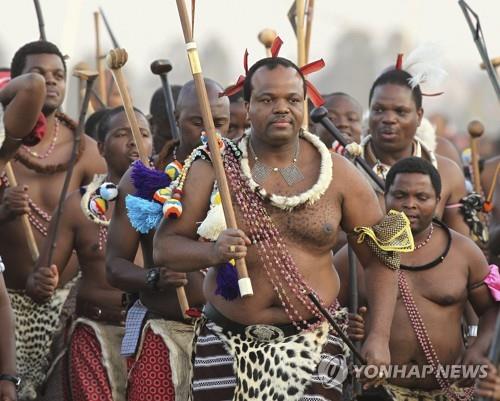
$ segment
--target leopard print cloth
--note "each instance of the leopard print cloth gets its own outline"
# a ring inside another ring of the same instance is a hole
[[[61,310],[69,292],[69,288],[65,288],[56,290],[53,297],[47,303],[37,304],[21,290],[8,290],[13,311],[14,311],[16,324],[15,328],[17,371],[22,380],[18,395],[20,400],[34,400],[37,396],[37,391],[44,382],[50,364],[49,355],[54,335],[59,326]]]
[[[319,363],[330,363],[334,353],[338,353],[342,348],[340,341],[328,332],[328,325],[324,323],[313,331],[305,331],[282,339],[270,340],[262,340],[244,335],[229,335],[223,332],[221,327],[203,317],[196,325],[197,338],[193,361],[192,393],[190,399],[195,401],[220,400],[247,401],[253,400],[312,401],[339,399],[343,387],[325,381],[324,373],[319,368]],[[318,387],[322,389],[318,392]]]

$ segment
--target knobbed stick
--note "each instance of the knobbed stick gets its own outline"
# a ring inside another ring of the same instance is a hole
[[[188,58],[195,84],[198,99],[202,113],[202,117],[208,140],[209,147],[221,198],[225,218],[228,228],[237,228],[236,218],[232,204],[231,197],[216,136],[215,128],[203,76],[196,44],[193,40],[192,31],[187,10],[185,5],[184,0],[176,0],[179,15],[186,44]],[[246,264],[244,259],[239,259],[235,262],[239,278],[238,283],[241,297],[254,295],[250,279],[248,275]]]
[[[129,95],[125,79],[122,70],[128,59],[128,55],[125,49],[111,49],[107,57],[107,63],[112,73],[118,88],[122,100],[129,124],[130,124],[133,136],[139,155],[139,157],[144,166],[149,166],[149,161],[140,132],[132,102]],[[183,315],[186,319],[190,317],[185,312],[189,310],[189,306],[184,287],[177,287],[176,290],[179,303]]]
[[[474,191],[478,194],[482,193],[480,177],[479,160],[478,139],[483,135],[484,131],[484,127],[482,123],[476,120],[469,122],[467,129],[469,134],[471,138],[470,146],[471,150],[471,162],[473,177],[473,183]]]
[[[165,99],[166,112],[168,119],[172,137],[174,139],[180,139],[175,117],[174,113],[175,109],[173,97],[171,88],[168,79],[168,74],[172,69],[172,63],[168,60],[160,59],[152,62],[150,68],[153,74],[158,75],[160,78]]]
[[[38,248],[29,219],[27,214],[23,214],[21,217],[21,221],[26,238],[28,246],[33,262],[37,261],[39,257],[39,252]],[[9,182],[10,187],[14,187],[18,185],[15,175],[10,162],[8,162],[5,167],[6,174]]]
[[[277,32],[271,29],[267,28],[259,32],[258,36],[258,40],[263,44],[266,50],[266,55],[267,57],[271,57],[271,48],[274,41],[277,36]]]
[[[78,125],[76,129],[72,150],[62,189],[54,219],[54,223],[48,239],[50,246],[47,265],[48,266],[52,265],[53,254],[56,247],[57,246],[56,241],[60,218],[61,218],[63,206],[67,193],[71,179],[74,167],[76,161],[77,151],[79,147],[83,130],[91,93],[92,86],[99,73],[94,71],[82,70],[77,70],[73,72],[78,78],[86,80],[86,87],[79,118]]]
[[[296,29],[298,62],[298,66],[302,67],[307,64],[306,51],[306,44],[305,13],[305,0],[295,0],[296,17]],[[309,118],[307,96],[304,102],[304,116],[302,124],[302,128],[307,130],[309,123]]]
[[[145,167],[149,165],[149,160],[142,139],[137,121],[128,89],[122,69],[128,59],[128,55],[125,49],[114,49],[110,50],[106,59],[108,67],[111,71],[118,88],[123,104],[132,132],[133,136],[140,158]]]

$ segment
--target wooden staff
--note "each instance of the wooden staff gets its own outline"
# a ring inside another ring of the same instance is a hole
[[[37,261],[39,257],[39,252],[38,248],[29,219],[27,214],[23,214],[21,217],[21,221],[26,238],[28,246],[33,262]],[[6,174],[9,182],[9,187],[14,187],[18,186],[16,178],[10,162],[8,162],[5,167]]]
[[[296,4],[296,24],[297,32],[296,30],[297,40],[297,54],[298,66],[300,67],[304,66],[307,62],[306,58],[305,29],[305,0],[295,0]]]
[[[266,50],[266,55],[267,57],[271,57],[271,48],[274,41],[277,36],[277,32],[271,29],[267,28],[259,32],[258,36],[258,40],[263,44]]]
[[[161,81],[165,102],[166,112],[168,119],[172,138],[177,140],[181,138],[180,137],[175,117],[175,107],[171,87],[168,80],[168,74],[172,69],[172,63],[168,60],[160,59],[152,62],[150,66],[152,73],[159,76]]]
[[[295,0],[295,4],[296,14],[295,18],[296,24],[296,30],[297,42],[298,66],[302,67],[307,64],[306,50],[305,23],[305,0]],[[304,101],[304,116],[302,124],[302,128],[307,130],[309,124],[307,95]]]
[[[111,49],[106,59],[115,81],[122,99],[126,115],[131,128],[133,137],[138,151],[140,160],[145,166],[149,166],[149,159],[144,146],[131,99],[130,98],[124,76],[122,70],[128,59],[128,55],[125,49]],[[186,313],[189,309],[189,304],[186,295],[184,287],[177,287],[176,290],[179,304],[184,318],[188,319],[189,317]]]
[[[179,15],[186,45],[188,58],[191,69],[202,114],[202,117],[208,140],[209,147],[221,198],[226,222],[228,228],[237,228],[236,219],[231,200],[231,197],[215,132],[215,128],[203,76],[196,44],[193,39],[192,31],[188,13],[185,5],[184,0],[176,0]],[[242,297],[253,295],[253,290],[244,259],[239,259],[235,262],[238,274],[238,282],[240,293]]]
[[[128,59],[128,55],[125,49],[113,49],[109,51],[106,59],[108,67],[111,71],[118,88],[123,104],[132,132],[135,144],[139,154],[140,159],[145,166],[149,166],[149,159],[144,146],[139,128],[125,79],[122,70],[122,68],[126,63]]]
[[[48,257],[47,266],[51,266],[54,252],[57,245],[56,242],[60,219],[62,214],[63,206],[67,193],[75,164],[83,130],[91,93],[91,89],[94,82],[98,75],[98,73],[94,71],[84,70],[77,70],[73,72],[78,78],[86,80],[86,88],[84,97],[74,138],[72,150],[62,189],[52,227],[48,240],[50,245]]]
[[[479,138],[483,135],[484,131],[484,127],[482,123],[476,120],[469,122],[467,129],[469,134],[471,138],[470,146],[471,150],[471,163],[473,179],[473,183],[474,191],[481,196],[482,192],[480,178],[479,159],[478,142]]]
[[[307,9],[307,13],[305,33],[305,58],[307,62],[309,59],[309,54],[311,38],[312,30],[312,24],[314,12],[314,6],[315,0],[309,0],[308,2]]]
[[[38,0],[34,0],[34,2],[38,23],[40,36],[40,40],[46,41],[46,38],[44,21],[42,12],[41,7]]]
[[[96,69],[99,73],[98,82],[98,89],[99,97],[105,101],[107,100],[106,91],[106,80],[104,66],[103,62],[104,58],[101,52],[100,35],[100,16],[99,12],[94,12],[95,43],[95,47]]]

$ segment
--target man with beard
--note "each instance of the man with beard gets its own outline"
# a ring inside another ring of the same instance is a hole
[[[424,113],[422,106],[422,92],[418,85],[412,88],[409,82],[412,77],[408,72],[398,69],[392,69],[385,72],[376,79],[370,90],[369,99],[370,112],[369,119],[369,135],[362,140],[363,156],[368,163],[379,176],[384,179],[391,166],[398,160],[411,156],[421,157],[430,162],[437,168],[441,176],[446,178],[443,182],[443,186],[440,201],[435,215],[452,228],[465,235],[469,235],[469,230],[457,205],[466,194],[464,177],[459,167],[449,159],[436,155],[414,136]],[[383,194],[379,192],[379,200],[383,202]]]
[[[30,221],[38,247],[42,248],[52,213],[58,202],[73,144],[76,123],[59,111],[64,98],[66,83],[66,65],[63,56],[54,44],[44,41],[27,43],[16,52],[11,65],[11,74],[13,78],[26,73],[36,73],[45,77],[46,95],[42,111],[47,121],[46,134],[37,146],[29,148],[22,145],[11,164],[20,186],[10,189],[6,177],[2,176],[2,199],[0,205],[0,221],[2,228],[0,235],[0,252],[7,267],[5,279],[16,318],[17,357],[18,371],[23,379],[20,394],[20,399],[32,399],[36,397],[36,390],[43,381],[48,367],[47,357],[62,306],[67,295],[68,289],[58,290],[50,302],[41,306],[35,304],[24,293],[27,279],[33,268],[33,262],[27,248],[26,239],[20,216],[26,213]],[[95,141],[83,134],[78,152],[77,159],[69,187],[70,192],[91,181],[94,174],[105,171],[104,161],[99,154]],[[76,274],[76,259],[73,258],[60,281],[61,288]],[[22,207],[12,207],[14,199],[23,201]]]
[[[369,281],[368,298],[374,317],[362,352],[371,365],[389,364],[388,341],[396,293],[396,275],[371,253],[367,245],[356,241],[353,230],[368,232],[383,216],[374,193],[348,161],[330,152],[316,136],[301,130],[307,82],[295,63],[280,57],[261,59],[249,69],[244,85],[244,97],[252,129],[237,145],[225,140],[223,156],[239,229],[226,229],[215,180],[215,174],[206,149],[201,147],[193,154],[191,168],[181,180],[182,188],[182,215],[177,219],[163,220],[155,237],[154,249],[155,261],[180,272],[190,272],[210,267],[204,282],[204,293],[207,300],[203,318],[198,324],[192,388],[194,400],[222,400],[273,399],[289,401],[303,399],[339,400],[341,387],[324,385],[322,372],[316,373],[321,360],[328,360],[343,347],[341,341],[328,333],[328,325],[306,294],[313,292],[330,308],[336,299],[339,286],[338,277],[332,263],[331,251],[340,227],[352,234],[350,241],[359,258],[366,264]],[[251,297],[240,298],[232,260],[245,258],[255,294]],[[404,217],[398,214],[395,223],[406,229]]]
[[[185,286],[188,302],[192,307],[201,307],[204,302],[202,291],[203,276],[199,271],[187,274],[175,272],[161,265],[153,264],[152,245],[155,227],[147,231],[137,232],[129,219],[130,205],[126,200],[132,195],[139,197],[138,188],[143,180],[135,176],[135,164],[126,172],[119,185],[119,193],[109,231],[109,238],[107,250],[107,273],[110,284],[126,292],[138,294],[138,299],[130,309],[127,316],[126,331],[121,353],[128,357],[129,369],[127,399],[133,401],[159,397],[170,399],[187,399],[191,366],[191,349],[193,333],[193,325],[185,321],[176,294],[176,287]],[[155,162],[156,166],[162,170],[167,166],[182,164],[200,142],[203,126],[201,110],[196,95],[194,81],[189,81],[181,89],[176,106],[176,118],[180,134],[180,141],[167,143]],[[223,88],[213,80],[205,79],[214,124],[222,134],[226,134],[229,123],[229,103],[227,99],[218,97]],[[140,244],[144,259],[144,269],[134,264],[134,257]],[[148,198],[144,202],[155,202]]]

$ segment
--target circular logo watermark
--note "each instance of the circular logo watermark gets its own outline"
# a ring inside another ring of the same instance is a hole
[[[322,384],[326,388],[331,388],[340,386],[345,380],[348,374],[348,369],[346,359],[343,354],[339,354],[333,355],[322,356],[321,360],[318,366],[318,372],[319,378]]]

